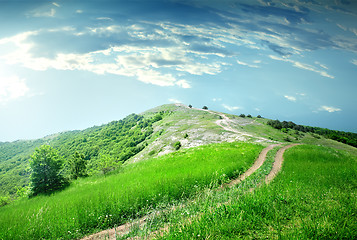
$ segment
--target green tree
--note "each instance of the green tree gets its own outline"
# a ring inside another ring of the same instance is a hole
[[[55,149],[48,145],[43,145],[38,148],[36,148],[30,160],[30,165],[32,172],[30,176],[32,191],[33,195],[36,195],[40,193],[47,193],[51,192],[60,188],[64,185],[65,181],[61,173],[62,165],[62,161]]]
[[[208,107],[207,106],[203,106],[203,108],[201,109],[208,110]]]
[[[69,166],[70,175],[72,179],[76,179],[79,177],[83,177],[87,176],[87,168],[86,170],[87,165],[87,161],[85,160],[85,156],[77,151],[76,151],[73,156],[68,162]]]
[[[102,154],[100,158],[100,168],[104,175],[113,170],[114,170],[120,166],[120,163],[115,161],[115,159],[111,157],[111,156],[107,154]]]

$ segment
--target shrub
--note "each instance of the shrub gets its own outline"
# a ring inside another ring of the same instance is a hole
[[[239,117],[245,118],[245,114],[240,114]]]
[[[201,109],[208,110],[208,107],[207,106],[203,106],[203,108]]]
[[[180,141],[178,141],[174,143],[174,147],[177,151],[178,150],[181,148],[181,144]]]

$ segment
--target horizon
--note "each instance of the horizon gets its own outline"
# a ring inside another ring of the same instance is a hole
[[[44,1],[9,1],[0,1],[0,22],[2,31],[0,35],[0,142],[10,142],[18,140],[33,140],[63,132],[81,130],[119,120],[132,113],[141,113],[149,109],[168,103],[181,103],[199,108],[206,106],[211,110],[237,115],[242,114],[260,115],[273,120],[292,121],[300,125],[357,133],[355,121],[357,114],[355,100],[357,68],[357,2],[344,0],[313,1],[237,0],[209,1],[199,0],[111,1]]]

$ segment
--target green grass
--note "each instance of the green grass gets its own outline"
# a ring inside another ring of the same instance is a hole
[[[278,176],[270,185],[265,185],[252,193],[242,194],[232,194],[233,189],[226,192],[230,198],[230,202],[221,201],[222,196],[211,199],[210,208],[206,208],[203,213],[187,222],[173,224],[168,234],[161,238],[166,239],[294,239],[356,239],[357,235],[357,168],[357,157],[334,149],[316,146],[303,145],[287,150],[282,172]]]
[[[263,147],[259,145],[243,143],[225,143],[204,146],[194,149],[183,150],[162,157],[127,165],[117,174],[104,177],[93,177],[76,181],[67,189],[49,196],[40,196],[15,202],[0,209],[0,239],[74,239],[99,230],[119,225],[130,219],[142,216],[160,204],[172,202],[176,200],[192,197],[204,188],[214,187],[245,171],[254,161]]]

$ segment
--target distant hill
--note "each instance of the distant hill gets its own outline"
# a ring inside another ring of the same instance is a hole
[[[71,131],[56,134],[35,140],[24,140],[12,142],[0,143],[0,196],[10,196],[15,198],[18,190],[28,185],[30,172],[29,161],[31,155],[36,148],[44,144],[48,144],[55,148],[66,162],[76,152],[83,153],[88,163],[88,175],[100,174],[98,162],[100,157],[105,154],[110,156],[116,160],[127,164],[176,151],[179,148],[189,148],[214,143],[240,141],[258,143],[265,145],[276,142],[299,142],[329,146],[349,151],[356,151],[354,147],[328,139],[329,135],[316,131],[306,131],[296,128],[276,128],[271,126],[271,120],[259,117],[231,115],[198,108],[193,108],[180,104],[169,104],[154,108],[140,114],[132,114],[121,120],[79,131]],[[336,140],[347,136],[333,130],[333,135]],[[356,134],[346,133],[350,138],[356,140]]]

